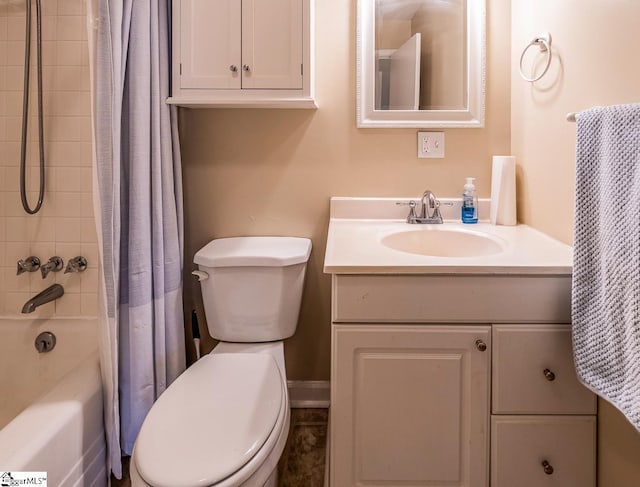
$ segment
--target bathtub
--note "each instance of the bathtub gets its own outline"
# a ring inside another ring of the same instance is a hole
[[[0,388],[0,471],[46,471],[49,487],[107,486],[101,384],[97,350],[97,324],[95,319],[67,319],[31,320],[6,318],[0,320]],[[44,330],[56,334],[56,347],[50,352],[39,354],[34,345],[35,337]]]

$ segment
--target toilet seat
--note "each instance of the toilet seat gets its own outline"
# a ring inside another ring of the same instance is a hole
[[[271,354],[221,353],[207,355],[194,364],[163,393],[147,416],[136,442],[135,468],[148,484],[158,487],[189,487],[213,485],[234,474],[252,459],[271,435],[284,403],[282,381],[279,369]]]

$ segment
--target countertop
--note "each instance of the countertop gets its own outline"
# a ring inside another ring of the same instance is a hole
[[[408,209],[396,205],[396,201],[404,201],[408,198],[335,198],[331,199],[331,213],[323,271],[330,274],[440,274],[507,275],[571,275],[573,256],[572,247],[556,240],[526,225],[499,226],[484,222],[473,224],[463,224],[453,218],[459,214],[460,202],[454,199],[440,199],[445,222],[441,225],[407,224],[404,218]],[[504,250],[497,254],[475,257],[437,257],[404,252],[388,248],[380,242],[383,238],[393,233],[405,231],[433,231],[454,230],[484,234],[502,243]],[[488,200],[480,200],[480,215],[488,214]]]

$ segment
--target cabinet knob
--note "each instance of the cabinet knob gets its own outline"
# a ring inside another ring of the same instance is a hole
[[[242,68],[245,72],[249,72],[250,70],[250,66],[246,64],[244,64]]]
[[[235,65],[230,65],[229,67],[230,71],[235,73],[236,72],[238,71],[238,67]]]
[[[482,340],[480,339],[478,339],[475,341],[476,349],[482,352],[486,351],[487,347],[486,343]]]
[[[548,381],[554,381],[555,379],[555,374],[549,369],[545,368],[543,372],[545,377]]]
[[[546,460],[543,460],[541,464],[544,470],[544,473],[547,475],[551,475],[553,474],[554,470],[551,464]]]

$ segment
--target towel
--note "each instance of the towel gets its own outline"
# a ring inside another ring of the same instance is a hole
[[[572,285],[572,332],[575,364],[578,375],[583,384],[618,408],[640,432],[640,104],[592,108],[577,115],[576,196],[573,276]]]

